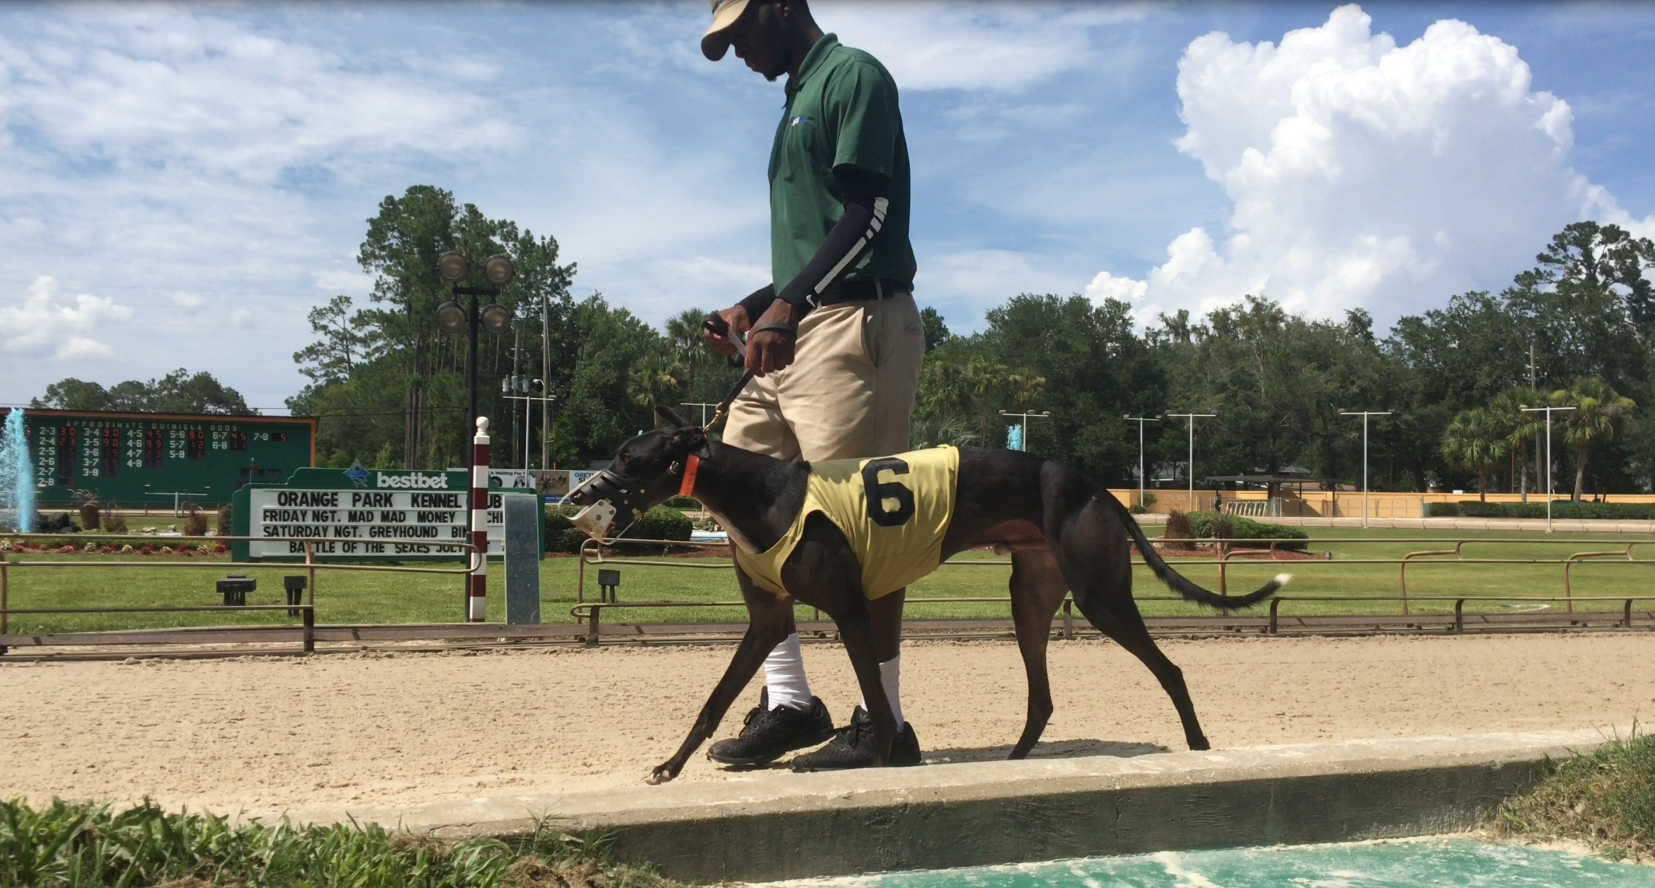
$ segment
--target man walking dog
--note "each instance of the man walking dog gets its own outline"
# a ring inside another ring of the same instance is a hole
[[[720,313],[728,330],[707,329],[709,345],[724,355],[736,353],[735,337],[747,332],[746,361],[756,376],[732,405],[723,440],[736,447],[791,461],[816,461],[887,455],[909,449],[909,426],[924,348],[921,320],[911,294],[916,265],[909,239],[909,165],[895,82],[881,64],[866,52],[845,47],[816,25],[805,0],[712,0],[713,23],[701,41],[706,58],[719,61],[729,50],[770,82],[786,74],[786,105],[774,138],[769,166],[773,283]],[[832,739],[825,748],[793,759],[795,770],[826,770],[871,766],[876,755],[864,707],[857,708],[848,727],[836,733],[824,704],[811,694],[794,625],[765,662],[766,688],[738,737],[713,744],[708,756],[727,765],[759,765]],[[871,602],[881,679],[898,726],[890,764],[919,764],[921,755],[916,733],[903,720],[899,700],[902,589]]]

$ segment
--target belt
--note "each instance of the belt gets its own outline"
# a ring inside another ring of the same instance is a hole
[[[907,291],[897,287],[885,279],[877,277],[844,281],[831,288],[817,300],[817,306],[828,306],[851,302],[868,301],[876,301],[896,296]]]

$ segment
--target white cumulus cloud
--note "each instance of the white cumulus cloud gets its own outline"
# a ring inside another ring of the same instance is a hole
[[[40,276],[28,288],[20,304],[0,307],[0,352],[23,357],[54,357],[59,359],[108,355],[113,351],[108,344],[95,338],[100,325],[127,320],[133,316],[132,309],[116,304],[112,298],[81,294],[69,299],[60,299],[58,282],[50,276]]]
[[[1357,5],[1336,8],[1323,26],[1289,32],[1279,43],[1246,44],[1216,32],[1192,41],[1181,59],[1177,84],[1186,131],[1177,143],[1234,202],[1228,230],[1218,236],[1195,227],[1170,243],[1166,259],[1141,282],[1144,317],[1181,307],[1203,312],[1251,293],[1265,295],[1315,316],[1334,316],[1352,307],[1365,307],[1383,321],[1438,305],[1452,292],[1499,287],[1527,265],[1552,234],[1569,222],[1589,216],[1641,228],[1655,223],[1630,219],[1609,194],[1570,168],[1572,114],[1566,101],[1535,87],[1518,49],[1463,22],[1443,19],[1406,47],[1371,29],[1371,19]],[[1095,297],[1133,291],[1125,280],[1100,275],[1087,292]]]

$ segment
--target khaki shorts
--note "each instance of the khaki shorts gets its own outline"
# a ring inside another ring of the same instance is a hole
[[[795,362],[785,370],[752,380],[732,405],[722,441],[736,447],[790,461],[811,461],[879,456],[910,450],[910,423],[924,350],[924,335],[916,304],[908,292],[882,300],[846,303],[813,309],[800,324]]]

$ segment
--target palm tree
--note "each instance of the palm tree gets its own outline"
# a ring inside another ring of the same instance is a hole
[[[1590,448],[1595,444],[1611,442],[1629,421],[1637,405],[1633,400],[1617,393],[1609,384],[1595,377],[1578,377],[1571,388],[1554,392],[1550,399],[1555,406],[1573,406],[1575,410],[1564,412],[1561,417],[1564,441],[1576,448],[1576,473],[1573,500],[1578,503],[1582,498],[1585,472]]]
[[[964,369],[962,377],[966,390],[971,394],[979,409],[979,441],[987,442],[987,422],[990,409],[1009,384],[1011,372],[1005,365],[977,359],[970,362]]]
[[[696,397],[698,369],[707,349],[702,333],[702,324],[708,313],[695,309],[690,309],[668,319],[666,326],[666,338],[671,348],[687,371],[688,378],[686,390],[690,397]]]
[[[1539,413],[1525,412],[1525,408],[1540,406],[1545,403],[1545,396],[1527,389],[1514,388],[1501,393],[1490,403],[1489,412],[1495,417],[1505,430],[1510,457],[1515,463],[1516,483],[1512,486],[1520,486],[1523,493],[1523,501],[1527,502],[1529,462],[1527,444],[1538,436],[1544,427],[1544,422]]]
[[[681,390],[683,369],[675,354],[663,351],[652,351],[634,363],[628,375],[628,387],[632,402],[650,412],[654,418],[654,427],[660,427],[661,421],[659,416],[654,414],[654,407],[661,404],[670,404]]]
[[[1442,443],[1442,451],[1445,458],[1456,467],[1478,472],[1479,501],[1486,502],[1486,479],[1488,468],[1505,455],[1509,446],[1503,426],[1498,417],[1485,409],[1461,411],[1447,426]]]

